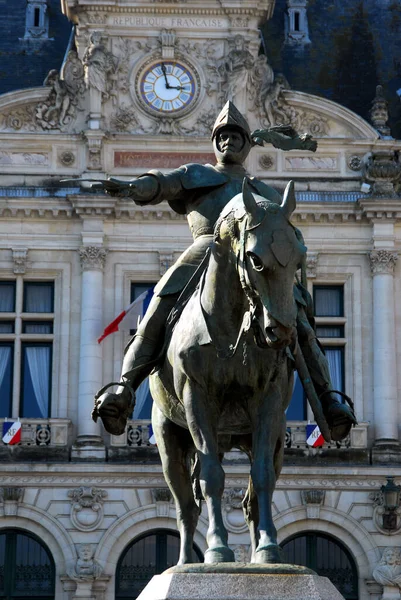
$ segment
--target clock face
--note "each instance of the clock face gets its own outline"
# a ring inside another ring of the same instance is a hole
[[[162,113],[172,115],[179,114],[183,112],[193,104],[197,96],[199,89],[198,83],[193,71],[181,62],[169,60],[163,61],[159,60],[146,67],[140,74],[138,79],[139,83],[139,95],[145,107],[153,112]]]

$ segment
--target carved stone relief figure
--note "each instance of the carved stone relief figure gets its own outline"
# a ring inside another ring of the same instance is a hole
[[[85,81],[88,88],[93,88],[101,93],[104,102],[111,96],[116,100],[116,94],[113,90],[113,76],[116,71],[116,62],[114,56],[106,49],[106,38],[102,32],[98,31],[94,31],[91,35],[89,40],[89,44],[86,49],[83,58],[83,62],[85,74]]]
[[[225,96],[225,100],[229,100],[235,103],[239,108],[242,103],[241,99],[249,90],[252,70],[254,66],[255,60],[251,53],[246,47],[247,43],[244,37],[240,35],[236,35],[233,40],[229,40],[230,49],[222,64],[222,68],[224,72],[224,82],[223,89]],[[247,108],[244,105],[243,109]]]
[[[401,554],[399,548],[388,547],[384,549],[382,557],[380,561],[373,572],[373,577],[375,581],[384,586],[393,586],[401,588]]]
[[[39,125],[44,129],[61,129],[68,124],[74,119],[79,101],[84,91],[83,70],[82,64],[75,51],[70,51],[63,69],[62,74],[53,69],[49,72],[43,84],[51,88],[47,100],[38,104],[36,108],[36,119]]]
[[[75,565],[70,568],[68,572],[69,577],[77,581],[88,581],[93,580],[100,576],[103,570],[100,564],[93,557],[95,549],[95,544],[78,544],[77,547],[78,557]]]

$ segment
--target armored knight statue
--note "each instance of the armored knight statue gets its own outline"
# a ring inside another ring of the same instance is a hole
[[[166,174],[153,170],[131,181],[121,181],[111,178],[94,185],[112,195],[131,198],[139,205],[156,204],[165,199],[175,212],[186,215],[194,239],[193,243],[166,273],[156,286],[154,296],[136,333],[127,346],[123,362],[120,385],[115,393],[107,392],[103,389],[97,394],[93,416],[95,420],[100,416],[107,431],[116,435],[123,433],[127,419],[132,415],[134,392],[157,364],[160,356],[163,352],[167,320],[174,318],[174,309],[180,296],[180,302],[190,286],[195,287],[213,239],[214,226],[223,208],[241,190],[244,177],[248,177],[256,193],[273,202],[281,203],[281,195],[267,184],[249,176],[243,164],[252,147],[256,144],[271,143],[276,147],[287,150],[297,148],[316,151],[316,143],[308,135],[298,136],[292,128],[283,126],[251,133],[248,123],[232,103],[228,101],[216,120],[212,134],[213,146],[217,161],[216,165],[187,164]],[[339,402],[332,388],[327,359],[315,335],[312,300],[304,285],[298,282],[294,286],[294,294],[298,309],[297,326],[298,340],[316,392],[319,398],[333,440],[342,440],[356,422],[352,406]],[[296,230],[300,240],[302,234]]]

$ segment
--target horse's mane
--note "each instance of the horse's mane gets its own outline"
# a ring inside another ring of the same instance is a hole
[[[242,198],[242,194],[238,194],[230,200],[230,201],[222,210],[214,228],[214,241],[219,240],[221,224],[226,223],[231,237],[233,240],[236,236],[235,227],[235,223],[242,219],[246,215],[246,210]],[[279,206],[278,204],[258,195],[256,198],[257,204],[267,212],[275,215],[279,210]],[[235,213],[239,213],[239,218],[235,217]],[[242,208],[242,214],[240,213]]]

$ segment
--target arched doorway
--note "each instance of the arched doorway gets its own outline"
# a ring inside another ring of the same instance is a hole
[[[116,600],[128,599],[133,600],[137,597],[154,575],[159,574],[177,563],[179,555],[180,540],[177,532],[161,529],[148,532],[132,541],[123,552],[119,560],[116,571]],[[194,544],[192,562],[203,562],[203,556],[199,549]]]
[[[55,600],[55,569],[53,559],[48,549],[36,536],[27,532],[15,529],[0,530],[0,599],[5,600],[24,600],[28,597],[40,600]]]
[[[358,600],[358,576],[356,564],[352,556],[345,546],[337,539],[327,535],[311,532],[304,532],[291,537],[283,542],[281,546],[283,550],[285,562],[306,566],[312,569],[322,576],[329,578],[346,600]]]

